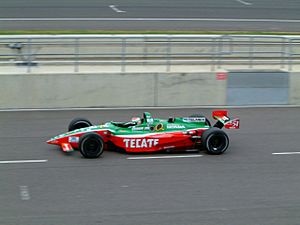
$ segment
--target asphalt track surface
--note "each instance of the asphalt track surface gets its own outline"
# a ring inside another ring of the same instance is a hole
[[[154,0],[150,1],[144,0],[117,0],[113,1],[77,0],[43,0],[45,1],[35,0],[26,1],[18,0],[12,0],[8,1],[0,0],[0,30],[7,30],[26,29],[24,30],[47,29],[58,30],[71,29],[126,30],[197,30],[201,31],[206,30],[263,31],[300,31],[300,1],[294,0],[186,0]]]
[[[44,225],[56,224],[77,225],[113,224],[132,225],[136,224],[153,225],[161,224],[168,225],[217,225],[254,225],[262,224],[266,225],[299,224],[300,218],[300,197],[299,193],[300,181],[300,155],[275,155],[271,153],[286,152],[299,152],[300,108],[247,108],[242,109],[230,109],[231,113],[240,116],[242,129],[230,131],[231,145],[225,154],[218,156],[208,155],[204,153],[157,154],[153,156],[184,156],[203,155],[202,157],[137,160],[129,160],[128,157],[148,157],[154,155],[130,155],[114,152],[104,152],[101,158],[90,160],[82,158],[79,152],[65,154],[54,146],[48,145],[44,142],[52,136],[65,131],[68,123],[74,117],[81,116],[89,118],[95,123],[112,120],[128,120],[133,115],[140,115],[144,110],[110,110],[27,112],[0,112],[0,148],[1,152],[0,172],[0,224],[13,225],[17,224]],[[170,115],[183,116],[201,112],[209,116],[211,109],[180,109],[156,110],[148,110],[158,117],[166,117]],[[48,160],[40,163],[17,163],[5,164],[1,162],[12,160]]]

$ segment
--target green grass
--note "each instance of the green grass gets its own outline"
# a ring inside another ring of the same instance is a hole
[[[138,31],[124,31],[102,30],[0,30],[0,35],[40,35],[44,34],[53,35],[57,35],[80,34],[134,34],[202,34],[206,35],[211,34],[219,34],[226,35],[224,34],[239,35],[300,35],[300,32],[275,32],[243,31],[180,31],[172,30],[166,31],[160,30]]]

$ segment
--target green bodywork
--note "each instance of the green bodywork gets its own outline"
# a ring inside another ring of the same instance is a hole
[[[53,139],[56,139],[80,133],[90,132],[102,130],[109,130],[112,134],[117,135],[134,135],[150,133],[159,133],[179,131],[183,131],[202,128],[207,130],[211,126],[207,123],[207,119],[203,116],[204,117],[177,117],[166,119],[153,118],[149,112],[145,112],[142,119],[140,123],[132,121],[126,122],[113,122],[115,121],[108,122],[102,125],[93,126],[79,129],[54,137]]]
[[[137,124],[132,126],[122,127],[122,125],[127,125],[127,123],[120,123],[112,122],[105,124],[111,130],[113,130],[116,135],[122,135],[139,134],[150,133],[150,132],[154,133],[158,133],[178,131],[183,131],[187,130],[201,128],[205,128],[207,129],[211,126],[207,125],[205,117],[178,117],[169,119],[152,118],[150,114],[146,114],[147,118],[143,120],[141,124]]]

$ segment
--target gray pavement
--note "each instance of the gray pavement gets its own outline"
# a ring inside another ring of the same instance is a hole
[[[52,136],[65,131],[68,123],[73,117],[80,116],[86,117],[95,123],[116,119],[127,120],[133,115],[138,115],[145,111],[136,109],[122,110],[60,111],[12,112],[0,112],[0,140],[1,160],[47,159],[46,163],[10,164],[0,164],[0,201],[0,224],[73,224],[121,224],[125,225],[140,224],[184,224],[191,225],[195,224],[216,225],[241,224],[245,225],[262,224],[267,225],[298,224],[300,220],[299,173],[299,165],[300,155],[271,155],[275,152],[299,152],[299,130],[300,108],[245,108],[243,109],[230,109],[231,113],[241,118],[241,130],[227,131],[231,139],[231,144],[226,154],[219,156],[206,155],[203,151],[201,158],[188,158],[145,160],[127,160],[128,155],[112,152],[104,152],[103,157],[95,160],[83,159],[78,152],[68,155],[64,154],[54,146],[46,145],[45,140]],[[159,117],[167,117],[171,115],[182,116],[202,112],[209,117],[211,109],[146,109]],[[182,153],[186,154],[200,154],[198,153]]]
[[[272,2],[265,0],[249,0],[245,1],[233,0],[226,1],[218,0],[203,0],[199,1],[195,0],[181,1],[148,1],[144,0],[140,1],[133,0],[129,1],[91,1],[93,0],[81,1],[77,0],[71,2],[66,0],[58,1],[40,1],[36,0],[26,1],[20,1],[16,0],[6,1],[2,0],[0,10],[0,28],[9,30],[14,29],[86,29],[113,30],[223,30],[278,31],[300,31],[300,18],[299,14],[300,4],[298,1],[288,0],[284,1],[278,0]],[[46,18],[51,19],[58,18],[70,20],[61,22],[45,20]],[[33,18],[37,21],[25,21],[24,18]],[[79,20],[88,18],[96,20],[80,21]],[[13,19],[18,21],[7,21],[2,19]]]
[[[6,66],[1,66],[0,75],[15,74],[27,74],[28,72],[34,74],[71,74],[76,72],[87,74],[99,74],[99,71],[104,74],[108,73],[111,74],[124,72],[129,73],[192,73],[229,71],[238,70],[280,70],[292,72],[293,71],[300,71],[300,65],[290,65],[271,64],[267,64],[255,65],[251,67],[248,65],[232,65],[222,64],[221,66],[215,65],[175,65],[173,64],[169,66],[167,65],[126,65],[122,67],[121,65],[114,65],[110,66],[104,65],[81,65],[77,67],[78,71],[73,65],[50,65],[40,64],[36,66],[29,67],[25,65],[26,66],[17,66],[14,64],[9,64]]]

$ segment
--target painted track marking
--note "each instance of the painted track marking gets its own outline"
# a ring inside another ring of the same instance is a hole
[[[126,11],[121,10],[115,5],[110,5],[109,7],[114,11],[118,13],[126,13]]]
[[[44,163],[48,161],[49,160],[13,160],[9,161],[0,161],[0,164],[16,164],[20,163],[18,164],[23,163]]]
[[[274,155],[291,155],[300,154],[300,152],[281,152],[277,153],[271,153]]]
[[[23,201],[27,200],[30,200],[31,198],[29,192],[28,186],[21,186],[19,187],[20,189],[20,194],[21,200],[25,200]]]
[[[245,5],[252,5],[252,3],[241,0],[235,0],[238,2]]]
[[[126,159],[131,160],[141,160],[156,159],[166,159],[181,158],[195,158],[204,156],[202,155],[177,155],[175,156],[157,156],[141,157],[129,157]]]

